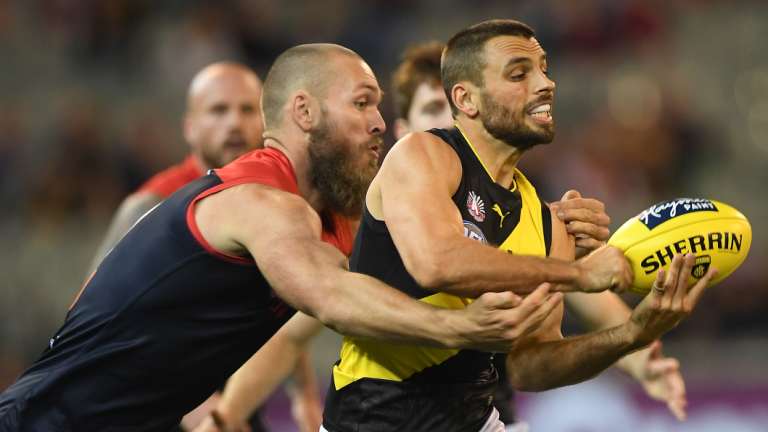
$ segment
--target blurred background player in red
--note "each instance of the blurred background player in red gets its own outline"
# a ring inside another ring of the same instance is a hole
[[[263,122],[260,100],[262,89],[262,82],[254,71],[242,64],[231,62],[218,62],[206,66],[193,77],[187,93],[186,109],[182,125],[184,138],[190,147],[190,153],[179,163],[156,174],[123,200],[116,213],[92,263],[89,273],[93,272],[103,258],[141,216],[179,189],[203,175],[210,169],[219,168],[248,152],[263,147]],[[309,426],[315,430],[319,427],[321,412],[316,381],[307,352],[301,352],[294,374],[294,388],[291,392],[294,418],[303,428]],[[215,406],[219,394],[215,394],[207,401],[184,418],[183,427],[192,428],[206,415],[211,406]],[[256,411],[250,419],[250,426],[253,432],[267,430]]]
[[[94,270],[105,255],[142,215],[186,184],[204,175],[209,169],[220,168],[248,151],[263,147],[263,120],[259,104],[262,88],[261,79],[251,70],[242,64],[221,62],[209,65],[195,75],[188,90],[186,109],[183,121],[183,135],[190,148],[190,153],[183,161],[153,176],[136,191],[124,199],[113,218],[107,233],[95,257],[90,270]]]
[[[395,139],[399,140],[409,133],[438,128],[451,128],[454,124],[449,103],[441,83],[440,64],[444,44],[433,41],[412,45],[405,50],[402,61],[394,72],[392,81],[395,115],[394,131]],[[686,403],[684,382],[676,359],[664,357],[661,351],[661,345],[658,341],[651,346],[623,358],[615,365],[639,382],[650,397],[665,402],[672,413],[682,421],[686,415],[685,409]],[[617,295],[611,292],[604,292],[597,294],[569,293],[565,295],[566,304],[589,329],[598,330],[611,327],[621,322],[629,313],[629,309]],[[495,365],[500,373],[499,387],[494,397],[496,407],[508,431],[522,432],[528,429],[524,422],[516,422],[514,407],[514,391],[503,377],[506,371],[506,363],[503,356],[495,356]],[[567,230],[577,237],[577,245],[583,252],[594,248],[596,241],[608,239],[608,230],[602,231],[593,237],[586,235],[583,224],[574,221],[572,208],[563,208]],[[575,191],[569,191],[555,206],[580,197]]]

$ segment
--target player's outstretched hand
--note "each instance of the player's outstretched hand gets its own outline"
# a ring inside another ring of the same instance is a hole
[[[634,334],[635,340],[644,344],[649,344],[673,328],[693,311],[706,287],[717,273],[716,269],[712,268],[700,279],[693,284],[689,285],[688,280],[695,262],[695,255],[690,253],[685,255],[676,255],[673,259],[667,272],[660,270],[651,290],[637,307],[633,310],[629,323]]]
[[[605,245],[600,247],[585,257],[577,261],[576,264],[580,271],[580,275],[576,282],[575,290],[587,292],[599,292],[608,289],[619,292],[626,290],[630,285],[633,279],[633,275],[632,270],[622,251],[612,246]]]
[[[644,364],[638,379],[648,395],[652,398],[666,403],[668,408],[677,419],[681,421],[686,419],[687,414],[686,410],[687,404],[685,383],[680,370],[680,366],[677,359],[663,356],[661,342],[657,340],[653,342],[645,353],[646,357]]]
[[[576,258],[580,258],[605,244],[610,235],[610,218],[605,211],[605,204],[597,199],[583,198],[577,190],[569,190],[563,196],[561,200],[550,204],[551,209],[559,219],[565,223],[567,232],[575,237]]]
[[[519,339],[536,329],[562,301],[562,293],[550,293],[551,284],[545,283],[539,286],[530,294],[523,298],[511,292],[486,293],[477,298],[463,311],[466,315],[470,324],[461,334],[465,341],[462,347],[477,349],[492,352],[507,352],[511,350]]]

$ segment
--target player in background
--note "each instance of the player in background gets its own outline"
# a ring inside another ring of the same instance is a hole
[[[156,174],[122,201],[112,220],[108,230],[93,260],[89,274],[95,269],[107,253],[133,225],[141,216],[186,184],[201,177],[210,169],[219,168],[251,150],[263,147],[263,121],[259,102],[262,90],[261,80],[252,70],[241,64],[225,62],[208,65],[196,74],[191,82],[187,93],[186,108],[182,125],[184,138],[191,150],[183,161]]]
[[[440,64],[444,44],[434,41],[414,45],[405,50],[402,61],[394,72],[392,82],[395,113],[397,117],[393,126],[395,138],[399,140],[409,133],[429,130],[435,128],[450,129],[454,123],[449,102],[441,83]],[[656,341],[648,347],[623,357],[615,365],[639,382],[650,397],[666,403],[669,409],[678,420],[684,420],[686,416],[686,392],[678,361],[662,354],[660,341]],[[549,204],[553,211],[560,211],[568,233],[576,237],[577,258],[594,249],[609,238],[609,218],[604,213],[604,203],[591,199],[584,199],[575,191],[568,191],[559,202]],[[595,294],[565,293],[565,304],[590,330],[602,330],[622,323],[630,315],[630,308],[614,293],[607,291]],[[525,431],[526,423],[516,422],[514,407],[514,392],[505,378],[506,367],[502,356],[496,356],[495,363],[500,372],[499,386],[494,397],[494,404],[500,413],[500,418],[507,426],[508,431]],[[590,221],[578,220],[579,216]]]

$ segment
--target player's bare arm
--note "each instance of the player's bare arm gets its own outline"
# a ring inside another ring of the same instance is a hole
[[[563,338],[560,332],[560,323],[554,313],[527,341],[522,341],[509,353],[508,360],[515,367],[509,368],[509,379],[517,389],[531,391],[541,391],[556,387],[578,383],[594,376],[611,365],[623,356],[649,344],[671,329],[690,313],[716,271],[711,271],[695,284],[689,287],[687,277],[693,265],[693,257],[679,255],[674,258],[669,274],[659,273],[657,283],[664,286],[664,291],[654,290],[644,299],[620,325],[604,330],[574,337]],[[553,215],[553,254],[560,254],[563,249],[556,246],[565,228]]]
[[[95,271],[101,261],[104,257],[135,223],[147,212],[153,208],[162,201],[162,197],[152,193],[146,192],[139,192],[128,196],[123,201],[116,212],[111,222],[104,239],[98,248],[89,268],[88,275]]]
[[[576,258],[580,258],[603,245],[608,240],[610,233],[609,227],[610,218],[605,211],[605,203],[593,198],[583,198],[577,190],[569,190],[563,196],[561,200],[550,204],[550,209],[565,223],[568,233],[574,236],[576,240]]]
[[[343,334],[361,337],[370,337],[399,342],[418,343],[448,347],[473,347],[488,350],[507,350],[527,328],[520,325],[532,314],[544,313],[546,304],[538,304],[528,309],[513,307],[528,304],[510,292],[488,294],[481,297],[466,309],[454,311],[432,307],[417,301],[371,277],[348,271],[346,258],[336,248],[320,240],[321,221],[316,212],[300,197],[262,185],[247,184],[233,187],[203,199],[196,206],[195,217],[201,233],[212,247],[225,253],[252,256],[265,277],[278,295],[292,306],[317,318],[327,326]]]
[[[518,293],[527,293],[540,284],[545,282],[558,283],[561,290],[601,291],[617,284],[624,286],[629,282],[622,254],[614,248],[601,248],[594,259],[574,264],[563,260],[507,254],[464,237],[461,217],[451,199],[461,178],[461,166],[458,158],[448,145],[438,138],[428,133],[415,133],[407,136],[395,145],[386,158],[368,193],[367,205],[374,218],[385,220],[406,267],[422,287],[467,297],[475,297],[484,292],[508,290]]]
[[[629,375],[640,383],[651,398],[665,402],[672,413],[680,420],[684,419],[686,415],[685,408],[687,404],[685,385],[677,359],[664,356],[660,341],[656,341],[649,346],[624,356],[616,362],[615,366]],[[565,299],[567,307],[571,310],[587,325],[590,330],[603,330],[622,324],[631,314],[631,309],[615,294],[607,291],[593,294],[581,293],[567,293]]]
[[[672,413],[681,421],[686,417],[686,398],[685,383],[681,374],[679,363],[676,359],[664,356],[661,349],[661,341],[656,341],[649,346],[626,355],[616,362],[615,366],[629,375],[640,383],[651,398],[665,402]],[[610,219],[605,210],[605,206],[601,201],[591,198],[584,198],[577,190],[568,190],[560,200],[550,204],[551,211],[563,221],[569,234],[575,237],[576,257],[582,256],[603,245],[610,235],[609,225]],[[605,291],[600,293],[590,293],[570,292],[565,295],[566,306],[580,318],[590,331],[604,330],[622,324],[631,314],[631,310],[621,298],[612,292]]]
[[[229,378],[216,408],[217,422],[233,430],[244,426],[252,413],[259,407],[292,372],[311,339],[322,330],[323,326],[321,322],[299,311],[261,348]],[[194,432],[216,432],[220,430],[212,417],[206,419]]]

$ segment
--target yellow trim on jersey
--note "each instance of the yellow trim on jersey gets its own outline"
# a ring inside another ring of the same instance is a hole
[[[499,247],[499,249],[521,255],[546,256],[546,246],[543,231],[544,224],[542,218],[542,203],[539,199],[535,188],[519,170],[515,169],[515,177],[518,179],[517,184],[521,198],[522,207],[520,219],[517,226]]]
[[[372,340],[345,337],[343,343],[340,354],[341,362],[333,368],[334,383],[336,391],[360,378],[373,378],[394,381],[401,381],[430,366],[439,364],[458,353],[458,349],[437,349],[412,345],[388,343]],[[472,301],[445,293],[437,293],[419,300],[428,304],[449,309],[462,309]]]
[[[338,390],[360,379],[371,378],[398,382],[406,380],[413,375],[430,367],[437,366],[459,353],[459,350],[387,343],[373,340],[345,337],[340,354],[340,363],[333,368],[334,387]],[[501,243],[500,249],[522,255],[546,256],[546,252],[541,211],[541,203],[535,190],[522,173],[516,170],[515,175],[519,180],[518,185],[522,203],[519,223],[508,237]],[[432,305],[452,309],[462,309],[472,300],[443,293],[437,293],[419,300]]]
[[[478,153],[466,134],[457,122],[453,123],[457,129],[461,134],[469,146],[476,158],[479,162],[485,171],[494,183],[497,181],[485,164]],[[518,186],[516,178],[513,175],[512,184],[509,190],[514,192]]]

